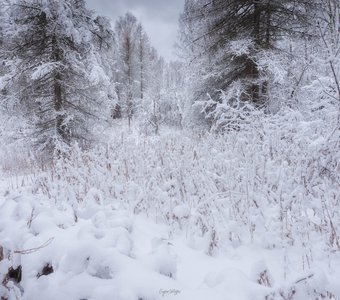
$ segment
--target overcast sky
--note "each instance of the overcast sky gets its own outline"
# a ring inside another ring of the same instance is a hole
[[[178,19],[184,5],[184,0],[87,0],[88,7],[97,11],[101,15],[109,17],[114,21],[120,16],[124,15],[128,10],[140,20],[149,36],[152,44],[166,60],[170,60],[174,58],[173,51],[173,46],[176,41],[178,26]]]

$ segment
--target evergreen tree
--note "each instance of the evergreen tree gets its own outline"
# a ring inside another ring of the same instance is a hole
[[[305,0],[233,0],[195,1],[187,0],[184,13],[181,18],[181,33],[183,48],[190,54],[190,64],[195,66],[188,69],[196,80],[190,80],[198,83],[193,85],[194,97],[193,102],[204,101],[203,111],[213,123],[215,110],[221,101],[220,92],[224,91],[230,101],[250,102],[259,107],[267,107],[270,91],[269,83],[273,82],[268,65],[268,61],[272,55],[280,53],[280,44],[284,38],[298,35],[302,36],[307,33],[307,27],[312,9],[315,4]]]
[[[74,141],[78,141],[84,147],[90,143],[94,136],[93,127],[107,109],[109,102],[107,95],[95,95],[96,88],[99,82],[107,82],[107,77],[103,69],[98,50],[95,45],[95,37],[98,37],[99,26],[94,20],[91,12],[86,8],[84,0],[37,0],[33,1],[25,0],[17,0],[11,7],[10,14],[14,21],[10,29],[7,33],[7,49],[11,50],[11,55],[15,62],[16,73],[12,80],[11,93],[7,100],[8,105],[25,116],[32,126],[36,144],[42,149],[63,151]]]
[[[128,118],[129,126],[131,125],[131,121],[135,110],[135,101],[139,94],[139,90],[136,83],[139,73],[137,66],[138,58],[137,54],[138,52],[138,25],[136,17],[129,13],[127,13],[124,17],[120,17],[116,24],[118,55],[118,80],[117,84],[119,103],[125,116]]]
[[[139,97],[142,101],[144,99],[146,90],[147,90],[150,73],[150,67],[149,63],[150,59],[150,54],[151,48],[150,44],[149,39],[143,28],[141,24],[139,24],[137,29],[138,37],[138,53],[139,73],[140,93]]]
[[[154,101],[153,96],[156,95],[155,90],[155,85],[163,77],[157,77],[156,80],[154,75],[158,72],[158,67],[159,57],[156,50],[150,44],[149,39],[142,26],[131,13],[127,13],[124,17],[120,17],[115,26],[117,39],[117,90],[119,105],[121,107],[124,117],[127,117],[130,127],[132,118],[134,115],[145,116],[145,110],[149,110],[149,101]]]

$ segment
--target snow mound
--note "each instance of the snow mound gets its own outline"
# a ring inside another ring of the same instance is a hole
[[[303,272],[297,263],[302,249],[270,249],[256,245],[242,246],[231,245],[212,256],[207,255],[203,249],[189,247],[192,237],[183,235],[183,231],[174,232],[170,226],[163,224],[157,224],[142,216],[136,216],[123,209],[117,209],[101,200],[96,191],[91,191],[83,203],[75,206],[67,202],[57,204],[45,198],[26,194],[8,193],[0,199],[0,285],[0,296],[4,299],[21,299],[78,300],[82,299],[95,300],[156,300],[165,299],[188,300],[204,300],[209,299],[222,300],[290,299],[294,300],[307,299],[308,295],[315,295],[324,299],[339,299],[340,293],[338,286],[340,259],[334,256],[331,267],[324,257],[316,258],[315,267]],[[189,212],[184,206],[173,211],[185,218]]]

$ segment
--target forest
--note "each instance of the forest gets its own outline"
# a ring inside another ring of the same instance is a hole
[[[113,21],[89,9],[85,0],[0,0],[0,300],[175,300],[340,300],[340,0],[186,0],[178,20],[178,37],[173,49],[177,59],[168,62],[157,50],[142,23],[130,11]]]

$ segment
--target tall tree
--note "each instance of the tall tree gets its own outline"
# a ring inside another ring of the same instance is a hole
[[[35,143],[42,149],[62,151],[69,146],[72,141],[77,141],[83,146],[87,146],[93,137],[91,133],[94,122],[98,121],[99,112],[108,104],[107,94],[100,97],[92,92],[100,81],[107,80],[106,75],[102,68],[98,53],[94,43],[94,37],[98,28],[92,14],[85,6],[85,0],[39,0],[35,1],[23,0],[16,0],[11,6],[10,14],[14,21],[11,28],[7,33],[7,48],[11,50],[11,57],[15,60],[16,74],[13,78],[11,87],[12,93],[7,99],[8,104],[25,115],[34,128]]]
[[[150,44],[149,39],[143,28],[141,24],[139,24],[137,29],[138,35],[138,53],[139,73],[140,93],[139,97],[142,101],[143,100],[147,86],[148,81],[149,77],[149,69],[150,54],[151,48]]]
[[[127,117],[130,127],[135,108],[135,100],[138,96],[138,89],[135,84],[138,77],[139,71],[137,67],[138,59],[137,52],[138,54],[138,23],[136,17],[129,13],[127,13],[124,17],[120,17],[115,26],[117,35],[118,53],[118,69],[119,73],[118,78],[118,91],[119,101],[123,111]]]
[[[220,91],[225,91],[231,100],[249,101],[259,107],[266,106],[269,95],[270,74],[264,60],[280,49],[280,41],[285,37],[305,34],[309,15],[307,13],[315,3],[303,0],[216,0],[212,1],[204,0],[193,1],[187,0],[186,10],[181,18],[181,25],[185,43],[184,49],[189,49],[193,54],[189,62],[197,66],[195,75],[198,79],[199,85],[194,86],[194,101],[206,99],[206,93],[210,95],[209,105],[205,107],[205,112],[208,116],[216,107],[220,101]]]
[[[117,82],[117,88],[119,101],[123,114],[127,118],[130,126],[133,115],[137,115],[141,116],[148,105],[147,103],[150,97],[155,94],[154,89],[155,85],[153,81],[155,72],[155,67],[159,61],[159,57],[156,50],[151,45],[148,37],[143,27],[131,13],[128,13],[116,22],[117,48],[117,67],[118,71]]]

